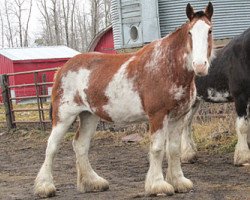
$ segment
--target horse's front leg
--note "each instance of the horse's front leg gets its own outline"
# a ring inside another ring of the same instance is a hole
[[[167,148],[166,152],[167,152],[168,165],[167,176],[166,178],[169,183],[172,184],[176,192],[186,192],[190,191],[193,187],[193,183],[188,179],[184,177],[181,167],[181,159],[180,161],[181,155],[181,135],[183,127],[183,122],[184,118],[181,119],[177,121],[169,121],[168,124],[168,134],[166,135],[167,139],[167,144],[166,148]]]
[[[197,150],[196,145],[192,137],[192,124],[193,118],[199,107],[201,102],[200,100],[196,99],[196,101],[189,112],[186,116],[185,122],[182,134],[181,141],[181,162],[184,163],[194,163],[197,159],[197,155],[196,157]]]
[[[148,172],[146,177],[145,188],[146,194],[149,195],[166,194],[170,195],[174,194],[174,188],[168,183],[164,180],[164,178],[162,170],[162,163],[165,151],[166,132],[166,128],[167,124],[163,122],[161,123],[160,124],[158,120],[151,119],[153,120],[150,120],[151,131],[150,140],[150,149],[149,154],[150,164]]]
[[[246,94],[243,93],[235,97],[235,103],[236,111],[238,116],[236,122],[236,130],[238,138],[238,139],[235,150],[234,157],[234,164],[237,166],[245,165],[250,163],[250,150],[248,144],[248,137],[250,130],[250,107],[249,109],[250,104],[248,102],[248,98]]]
[[[250,117],[242,116],[244,117],[237,117],[236,124],[236,130],[238,138],[238,139],[235,150],[234,157],[234,163],[236,166],[249,165],[250,163],[250,150],[248,144],[248,138],[250,130]]]

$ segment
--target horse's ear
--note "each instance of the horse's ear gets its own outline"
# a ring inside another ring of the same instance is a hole
[[[205,13],[208,19],[211,21],[211,20],[213,13],[213,6],[211,2],[209,2],[205,10]]]
[[[193,19],[194,15],[194,10],[192,6],[191,7],[190,3],[188,3],[186,9],[186,14],[190,21]]]

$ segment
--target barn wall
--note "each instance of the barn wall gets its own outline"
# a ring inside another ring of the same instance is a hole
[[[13,73],[14,69],[13,71],[13,61],[0,54],[0,74],[2,74]],[[11,85],[15,84],[15,82],[14,77],[10,77],[9,81]],[[2,90],[0,86],[0,102],[2,102]]]
[[[103,35],[94,49],[94,51],[105,53],[109,53],[113,54],[117,52],[114,49],[114,45],[113,32],[112,27],[110,30]]]
[[[58,67],[62,66],[68,59],[57,59],[53,60],[27,61],[18,62],[14,63],[14,72],[18,72],[29,71],[46,69]],[[15,80],[15,84],[25,84],[34,83],[34,75],[32,74],[26,74],[24,75],[18,75],[14,76]],[[32,96],[36,94],[35,91],[35,87],[26,87],[24,88],[16,88],[15,91],[15,95],[18,96]],[[53,80],[54,75],[55,71],[50,71],[52,72],[43,72],[46,74],[47,82],[52,82]],[[42,83],[42,73],[38,73],[38,81]],[[46,85],[47,89],[48,91],[48,85],[47,87]]]
[[[0,54],[0,74],[12,73],[13,71],[13,61],[12,61],[9,59],[5,57]]]
[[[213,34],[216,39],[220,39],[231,38],[242,33],[245,30],[250,27],[250,1],[242,0],[234,1],[236,0],[212,0],[214,8],[213,27]],[[168,0],[158,0],[160,23],[161,36],[163,37],[169,33],[173,31],[182,24],[186,22],[187,19],[185,10],[187,3],[191,3],[195,10],[202,10],[207,6],[208,1],[203,0],[199,1],[195,0],[180,0],[176,1]]]
[[[0,74],[2,74],[13,73],[14,71],[13,65],[13,61],[9,59],[2,55],[0,55]],[[10,81],[11,84],[14,84],[14,79],[12,76],[9,81]]]

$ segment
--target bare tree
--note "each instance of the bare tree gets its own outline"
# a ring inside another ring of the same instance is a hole
[[[76,48],[75,39],[74,23],[74,18],[75,10],[76,0],[73,0],[72,4],[71,15],[71,45],[69,45],[73,48]]]
[[[100,0],[92,0],[91,3],[91,27],[92,25],[91,31],[92,29],[91,34],[93,38],[97,33],[99,29],[99,22],[100,20],[99,15],[100,11],[99,13]]]
[[[32,10],[33,2],[33,0],[30,0],[29,11],[28,18],[26,24],[25,32],[24,37],[24,46],[27,47],[28,45],[28,38],[29,24]]]
[[[103,0],[104,2],[103,1],[104,7],[104,13],[105,27],[109,26],[111,22],[111,18],[110,11],[111,4],[110,0]]]
[[[76,49],[77,49],[81,51],[86,51],[87,49],[88,43],[89,45],[90,32],[88,28],[89,27],[88,20],[86,14],[87,13],[84,13],[83,9],[81,10],[78,6],[76,9],[76,20],[75,24],[77,24],[77,28],[76,32],[78,32],[78,37],[79,42],[77,42],[78,46],[77,44]]]
[[[5,0],[3,8],[0,12],[0,44],[4,47],[5,45],[10,47],[19,46],[29,46],[29,37],[31,16],[33,15],[33,4],[36,3],[40,13],[40,36],[34,40],[37,45],[57,45],[64,44],[77,50],[86,51],[88,45],[93,37],[102,29],[110,24],[110,0],[85,0],[83,1],[77,0]],[[87,11],[85,8],[89,6],[91,7]]]
[[[68,47],[69,45],[69,27],[68,23],[69,19],[70,5],[69,0],[66,0],[66,4],[65,5],[65,0],[62,0],[63,11],[64,21],[64,25],[65,31],[66,43]]]
[[[21,47],[23,46],[23,42],[22,27],[22,17],[23,7],[25,0],[14,0],[15,4],[15,6],[11,7],[14,9],[12,9],[15,16],[17,17],[18,21],[18,25],[19,31],[18,29],[19,35],[19,42]]]
[[[9,47],[12,46],[10,47],[14,47],[13,34],[11,23],[10,18],[10,14],[9,12],[10,8],[8,3],[7,0],[5,0],[4,3],[5,7],[5,11],[7,23],[8,31],[9,34],[6,34],[6,37],[8,41],[9,45]]]
[[[46,25],[44,28],[46,32],[46,36],[45,40],[47,41],[47,44],[52,44],[53,41],[52,36],[52,31],[51,26],[49,13],[48,9],[47,2],[46,0],[38,0],[37,5],[38,8],[43,17],[44,21]]]
[[[1,44],[2,48],[3,48],[5,44],[4,39],[4,24],[3,15],[0,9],[0,14],[1,28]]]
[[[92,34],[90,27],[91,27],[91,22],[89,21],[87,16],[85,14],[84,19],[84,24],[83,22],[84,28],[84,32],[86,36],[84,43],[85,45],[85,50],[87,50],[87,48],[93,37]]]
[[[94,38],[96,34],[102,29],[110,25],[110,8],[111,4],[110,0],[92,0],[91,3],[91,24],[92,30],[91,34]]]
[[[57,6],[57,2],[59,1],[55,0],[51,0],[52,4],[53,19],[54,25],[55,35],[56,41],[56,45],[57,45],[61,44],[59,29],[58,15]]]

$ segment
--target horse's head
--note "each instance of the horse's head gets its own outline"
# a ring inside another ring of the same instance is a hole
[[[213,44],[212,33],[212,23],[211,19],[213,14],[213,6],[211,2],[209,2],[205,10],[205,11],[194,12],[193,7],[189,4],[187,4],[186,11],[187,17],[189,18],[187,34],[189,35],[188,38],[189,50],[190,56],[190,60],[189,67],[194,71],[196,75],[201,76],[207,75],[210,62],[212,55],[212,48]]]

